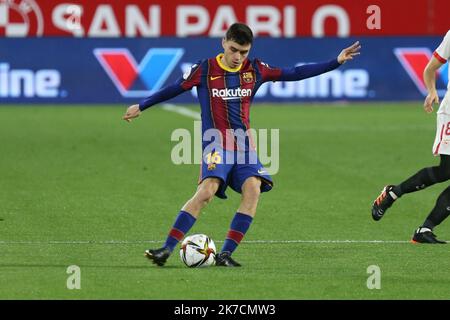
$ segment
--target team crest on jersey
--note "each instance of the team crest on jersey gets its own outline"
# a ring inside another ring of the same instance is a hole
[[[244,72],[242,75],[243,81],[247,83],[251,83],[253,80],[253,76],[252,72]]]

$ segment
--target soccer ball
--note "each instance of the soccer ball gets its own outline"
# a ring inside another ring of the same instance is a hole
[[[210,266],[215,264],[215,260],[216,248],[214,243],[212,239],[206,235],[202,234],[196,234],[187,237],[182,241],[180,252],[180,256],[185,265],[189,267],[205,267]]]

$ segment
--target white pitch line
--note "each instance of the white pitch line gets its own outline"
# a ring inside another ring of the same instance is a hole
[[[188,117],[197,120],[201,120],[201,116],[200,113],[197,112],[185,107],[173,105],[174,104],[168,104],[166,103],[162,105],[162,108],[167,111],[174,112]]]
[[[280,243],[284,244],[285,243],[311,243],[315,244],[332,243],[336,243],[340,244],[347,243],[365,243],[374,244],[397,243],[410,243],[410,241],[398,240],[251,240],[249,241],[244,241],[242,242],[253,243],[276,243],[274,244]]]
[[[254,244],[399,244],[410,243],[410,241],[398,240],[248,240],[241,243]],[[23,244],[37,245],[48,244],[69,244],[67,245],[76,244],[90,244],[99,245],[134,244],[157,243],[161,243],[164,241],[154,240],[137,240],[133,241],[125,240],[106,240],[102,241],[88,240],[60,241],[56,240],[51,240],[47,241],[0,241],[0,245]],[[221,243],[225,241],[216,241],[214,242]]]

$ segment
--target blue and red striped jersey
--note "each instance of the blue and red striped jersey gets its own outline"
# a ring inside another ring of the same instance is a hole
[[[224,149],[237,148],[231,128],[235,133],[237,129],[242,129],[245,133],[250,127],[250,107],[254,96],[260,85],[267,81],[274,80],[278,80],[281,74],[281,69],[277,68],[272,68],[256,59],[246,59],[242,65],[235,69],[231,69],[225,66],[221,63],[222,53],[216,57],[201,61],[191,69],[191,74],[180,84],[184,90],[188,90],[195,86],[197,87],[198,98],[201,106],[202,132],[213,128],[217,129],[221,132],[223,139],[223,145]]]

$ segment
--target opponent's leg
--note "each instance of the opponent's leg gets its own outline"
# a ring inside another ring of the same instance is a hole
[[[186,202],[179,213],[168,235],[165,243],[163,247],[158,249],[150,249],[145,251],[145,256],[161,267],[166,261],[178,243],[183,239],[185,234],[189,231],[196,221],[201,209],[205,207],[213,198],[220,185],[220,180],[217,178],[206,178],[198,187],[196,192],[192,198]]]
[[[425,168],[417,172],[417,173],[398,185],[393,188],[394,193],[399,197],[400,197],[404,194],[413,192],[421,190],[429,186],[442,182],[446,181],[450,179],[450,156],[442,154],[440,157],[440,165],[432,167]]]
[[[254,177],[248,177],[245,181],[242,187],[242,196],[240,205],[231,223],[230,228],[220,254],[216,255],[216,265],[234,267],[241,265],[231,258],[231,254],[235,251],[251,224],[256,213],[256,210],[260,194],[261,182],[260,178]]]
[[[427,187],[450,179],[450,156],[442,154],[439,166],[424,168],[419,171],[415,174],[398,185],[389,185],[384,188],[381,193],[374,202],[372,208],[372,218],[377,221],[381,219],[388,208],[390,208],[394,202],[396,200],[404,194],[422,190]]]
[[[439,196],[436,202],[435,206],[427,217],[422,226],[417,229],[414,234],[412,240],[413,243],[429,243],[433,244],[440,243],[447,243],[444,241],[438,240],[434,234],[433,229],[437,226],[449,216],[450,212],[450,187],[447,187]]]

